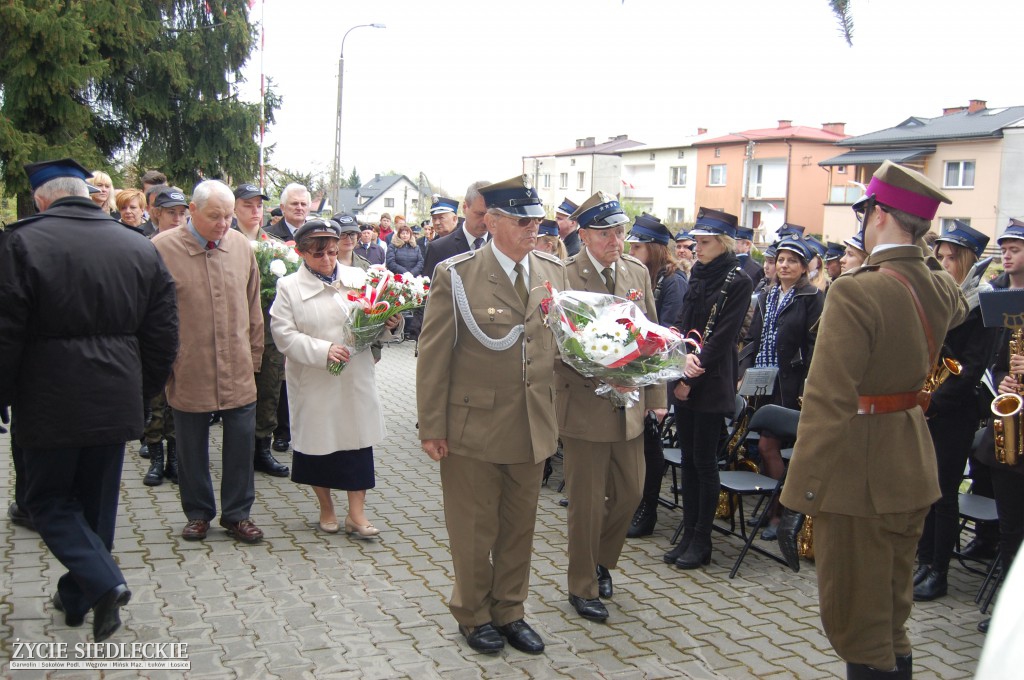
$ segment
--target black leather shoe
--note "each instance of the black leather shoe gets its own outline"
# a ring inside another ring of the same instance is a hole
[[[798,572],[800,568],[800,562],[797,544],[797,538],[802,528],[805,517],[802,513],[795,512],[787,508],[783,510],[777,529],[777,538],[781,552],[787,564],[794,572]]]
[[[569,602],[580,616],[587,619],[602,622],[608,618],[608,613],[607,609],[600,599],[585,599],[574,595],[570,593],[568,597]]]
[[[563,498],[558,501],[558,504],[562,507],[568,507],[569,503],[569,499],[567,498]]]
[[[74,627],[81,626],[84,622],[84,615],[73,615],[66,612],[59,593],[55,593],[52,598],[52,604],[56,610],[65,614],[65,622],[67,626]]]
[[[502,650],[504,646],[504,642],[501,636],[492,623],[489,622],[471,629],[465,626],[460,625],[459,629],[466,639],[467,642],[471,648],[478,652],[491,654],[496,653]]]
[[[984,619],[977,624],[977,630],[985,635],[988,631],[991,618],[992,617]]]
[[[767,527],[763,530],[760,536],[761,540],[770,541],[777,540],[778,534],[778,529],[777,525]]]
[[[912,680],[913,673],[912,669],[913,665],[911,653],[906,655],[897,655],[896,658],[897,670],[900,674],[900,679]]]
[[[104,594],[94,606],[93,633],[95,643],[105,640],[118,630],[121,625],[119,614],[119,609],[127,604],[130,600],[131,594],[126,585],[120,584]]]
[[[37,530],[29,514],[15,502],[10,503],[8,510],[8,517],[12,524],[24,527],[33,531]]]
[[[538,634],[522,619],[507,624],[498,626],[497,629],[513,648],[525,653],[536,654],[543,652],[545,647],[544,643]]]
[[[290,439],[285,437],[275,436],[273,440],[272,447],[274,451],[280,452],[284,452],[288,451],[290,444]]]
[[[964,557],[973,559],[984,560],[990,559],[995,557],[998,551],[998,546],[988,541],[976,538],[968,543],[960,553]]]
[[[657,519],[656,503],[654,506],[642,502],[635,512],[629,528],[627,532],[627,538],[635,538],[649,536],[653,534]]]
[[[847,680],[882,680],[890,678],[894,680],[902,680],[903,677],[911,677],[909,676],[904,676],[902,671],[897,667],[891,670],[881,670],[862,664],[847,663]]]
[[[150,466],[144,477],[143,483],[147,486],[158,486],[162,484],[164,480],[164,473],[165,451],[162,441],[150,444]]]
[[[613,583],[612,578],[608,569],[600,565],[597,565],[597,575],[599,598],[610,599],[613,594]]]
[[[668,564],[674,564],[677,559],[686,551],[693,539],[694,531],[692,528],[684,529],[682,536],[677,544],[668,552],[663,555],[663,561]]]
[[[913,574],[913,585],[916,586],[927,577],[931,569],[930,565],[924,564],[919,564],[916,568]]]
[[[149,446],[147,442],[142,442],[139,449],[139,456],[142,458],[147,459],[150,457],[149,450]]]
[[[697,569],[701,566],[705,566],[710,563],[711,553],[711,548],[710,537],[705,541],[696,539],[692,541],[688,547],[675,561],[675,566],[680,569],[687,570]]]
[[[257,438],[255,442],[254,459],[254,470],[258,472],[263,472],[272,476],[279,477],[287,477],[289,474],[289,467],[282,464],[273,456],[269,438]]]
[[[176,439],[167,439],[165,463],[164,477],[173,483],[178,485],[178,465],[176,451]]]
[[[931,569],[924,580],[914,586],[913,593],[913,600],[916,602],[922,602],[935,600],[946,595],[948,591],[947,576],[946,572],[933,569]]]

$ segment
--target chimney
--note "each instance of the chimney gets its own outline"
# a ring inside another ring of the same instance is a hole
[[[943,116],[951,115],[961,113],[967,110],[967,107],[962,106],[953,107],[943,108]]]
[[[973,113],[984,110],[986,107],[987,102],[984,100],[971,99],[973,100],[969,100],[968,112]]]
[[[591,147],[595,146],[595,137],[589,137],[585,139],[584,144],[585,147]]]
[[[699,135],[703,135],[707,133],[707,128],[699,127],[697,129],[697,134]]]
[[[624,141],[628,139],[628,135],[623,134],[625,135],[619,135],[609,138],[609,141],[613,142],[618,141]]]
[[[581,148],[585,146],[585,141],[587,141],[583,138],[577,138],[576,141],[576,148]]]
[[[381,180],[381,176],[378,172],[375,176],[374,181],[376,182]]]
[[[781,129],[790,128],[793,121],[789,120],[779,120],[778,123],[778,128]]]
[[[833,123],[822,123],[822,130],[828,132],[833,133],[839,135],[845,135],[845,123],[841,122],[835,122]]]

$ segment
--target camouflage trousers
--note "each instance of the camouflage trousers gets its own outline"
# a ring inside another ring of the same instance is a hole
[[[163,440],[175,440],[175,431],[172,410],[167,404],[165,392],[163,390],[150,401],[152,416],[144,431],[144,439],[147,444],[155,444]]]
[[[256,376],[257,400],[255,416],[256,422],[255,437],[260,438],[271,437],[278,425],[278,407],[282,383],[284,379],[284,357],[272,342],[265,344],[261,370]]]

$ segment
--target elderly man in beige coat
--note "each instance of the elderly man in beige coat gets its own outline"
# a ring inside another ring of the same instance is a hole
[[[153,241],[175,280],[179,302],[180,347],[166,388],[168,402],[173,410],[177,432],[181,502],[188,521],[181,535],[186,540],[204,540],[217,509],[209,469],[209,413],[221,412],[223,421],[223,467],[221,487],[221,524],[232,537],[247,543],[259,542],[264,534],[248,517],[255,497],[253,475],[256,388],[254,374],[260,370],[264,344],[264,324],[260,301],[260,274],[250,242],[240,233],[230,229],[235,199],[229,187],[213,179],[196,185],[189,208],[190,224],[155,236]]]

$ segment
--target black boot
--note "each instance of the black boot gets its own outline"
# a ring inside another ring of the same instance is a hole
[[[797,542],[797,538],[804,522],[805,515],[784,507],[777,529],[777,538],[781,552],[787,564],[794,572],[798,572],[800,568],[799,554]]]
[[[679,557],[686,551],[692,541],[695,533],[693,527],[684,527],[684,531],[680,540],[673,549],[663,555],[663,561],[668,564],[674,564]]]
[[[847,663],[847,680],[883,680],[891,678],[895,680],[910,676],[908,675],[904,676],[899,666],[891,670],[880,670],[864,664]]]
[[[897,670],[899,674],[898,677],[902,680],[912,680],[912,654],[908,654],[903,656],[898,655],[896,656]]]
[[[172,439],[168,439],[166,449],[166,462],[164,475],[167,479],[176,484],[178,483],[178,465],[176,453],[176,440]]]
[[[643,500],[635,512],[630,526],[627,532],[627,538],[632,538],[643,537],[652,535],[657,521],[657,508],[656,503],[652,505]]]
[[[163,441],[149,444],[150,456],[150,467],[146,473],[143,481],[146,486],[158,486],[162,484],[164,479],[164,450]]]
[[[913,600],[916,602],[922,602],[935,600],[946,595],[948,590],[947,579],[947,571],[932,568],[921,582],[914,586],[913,593]]]
[[[145,439],[140,440],[139,456],[142,458],[147,459],[150,457],[149,452],[149,446]]]
[[[276,460],[271,451],[271,443],[269,437],[264,437],[260,438],[256,438],[254,456],[254,471],[263,472],[272,476],[279,477],[287,477],[290,471],[288,466],[282,464]]]
[[[546,486],[549,479],[553,472],[553,467],[551,461],[551,457],[545,459],[544,466],[542,481],[542,486]]]
[[[710,533],[699,532],[694,534],[693,539],[685,551],[676,559],[675,564],[678,568],[686,570],[695,569],[703,565],[709,564],[712,550],[711,539]]]
[[[930,564],[919,564],[916,568],[913,574],[913,585],[916,586],[927,578],[929,571],[930,573],[931,568]]]

